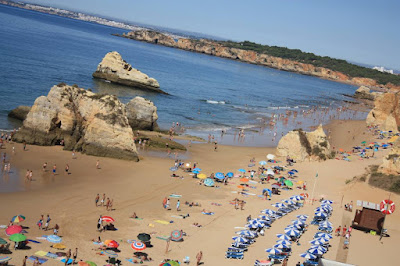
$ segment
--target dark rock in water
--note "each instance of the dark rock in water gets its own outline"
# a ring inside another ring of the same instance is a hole
[[[18,107],[14,109],[9,112],[8,117],[10,117],[18,120],[23,121],[26,119],[27,115],[31,109],[31,107],[27,106],[18,106]]]

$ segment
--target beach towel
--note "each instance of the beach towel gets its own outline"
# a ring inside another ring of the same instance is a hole
[[[202,212],[202,214],[207,215],[214,215],[214,212]]]
[[[67,265],[72,264],[73,263],[73,259],[69,259],[67,263]],[[66,262],[66,258],[65,258],[60,261],[64,263]]]
[[[127,257],[126,259],[127,261],[133,264],[140,264],[140,262],[137,262],[135,263],[132,258],[128,259]]]
[[[56,254],[49,252],[44,256],[54,259],[57,259],[58,257]]]
[[[37,251],[35,254],[35,255],[43,257],[47,255],[48,252],[42,251]]]
[[[154,227],[154,224],[150,224],[152,223],[148,224],[149,227]]]
[[[29,239],[27,239],[27,241],[38,244],[42,242],[40,242],[35,240]]]
[[[168,236],[158,236],[155,238],[162,240],[168,240],[171,238]]]
[[[170,222],[163,220],[156,220],[154,221],[161,224],[165,224],[166,225],[170,223]]]
[[[104,243],[102,242],[93,241],[93,244],[98,245],[102,245]]]
[[[211,203],[211,205],[218,206],[222,206],[222,204],[216,203]]]
[[[172,194],[168,196],[171,198],[181,198],[182,196],[183,195]]]
[[[36,261],[34,260],[38,259],[39,263],[42,264],[48,261],[48,259],[44,258],[40,258],[36,256],[30,256],[28,259],[32,261]]]
[[[44,240],[48,239],[45,237],[36,237],[36,239]]]
[[[171,215],[172,218],[176,218],[183,219],[184,217],[183,216]]]

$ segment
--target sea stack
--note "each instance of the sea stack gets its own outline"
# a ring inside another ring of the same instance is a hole
[[[126,115],[125,106],[115,96],[95,94],[77,86],[69,86],[61,82],[60,84],[53,86],[47,96],[40,96],[36,100],[23,123],[22,127],[13,137],[15,141],[39,145],[54,145],[63,143],[66,150],[74,150],[91,155],[124,159],[138,161],[138,157],[136,147],[133,140],[134,136]]]
[[[144,97],[137,96],[126,104],[126,110],[128,121],[132,129],[148,130],[152,131],[154,130],[158,130],[157,120],[158,118],[157,112],[157,108],[154,103],[149,100],[142,98]]]
[[[378,125],[381,130],[387,131],[391,131],[395,133],[399,132],[400,120],[400,93],[396,91],[390,91],[384,94],[377,96],[374,102],[374,107],[369,113],[366,120],[367,125]]]
[[[110,81],[115,83],[137,88],[148,90],[160,93],[165,93],[160,89],[160,86],[157,80],[153,78],[151,78],[147,75],[134,68],[122,58],[118,52],[114,51],[106,54],[105,56],[99,64],[96,71],[93,73],[93,77],[102,79]]]

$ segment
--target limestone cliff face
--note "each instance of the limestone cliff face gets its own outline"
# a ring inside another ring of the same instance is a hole
[[[389,131],[398,132],[398,128],[400,124],[400,101],[399,103],[400,97],[399,92],[390,91],[380,95],[375,99],[374,103],[374,107],[369,113],[366,120],[367,125],[378,125],[382,130]]]
[[[158,117],[157,112],[157,107],[150,101],[138,96],[136,97],[126,104],[126,111],[128,120],[130,125],[133,129],[152,130],[157,130],[158,128],[157,121]]]
[[[381,92],[371,92],[370,88],[369,88],[365,86],[360,86],[356,91],[354,95],[355,98],[370,100],[374,100],[374,99],[382,94]]]
[[[327,139],[326,135],[323,130],[322,125],[320,125],[315,131],[311,132],[306,132],[299,130],[290,131],[286,135],[282,137],[278,144],[277,149],[277,155],[284,157],[288,156],[297,161],[304,161],[308,159],[322,159],[324,160],[330,157],[330,145]]]
[[[96,71],[93,73],[93,77],[98,78],[104,79],[112,82],[124,85],[153,91],[157,92],[164,93],[159,87],[159,83],[154,78],[150,78],[145,74],[134,68],[123,59],[119,53],[114,51],[114,52],[108,52],[98,66]]]
[[[60,84],[56,86],[53,86],[47,96],[38,97],[28,114],[21,129],[14,136],[14,140],[20,142],[26,141],[28,144],[47,145],[53,145],[64,139],[65,145],[65,149],[79,151],[91,155],[111,157],[133,160],[137,161],[138,159],[136,148],[133,139],[133,133],[128,121],[126,114],[125,107],[115,96],[107,95],[99,95],[75,86],[71,86]]]
[[[282,70],[289,71],[336,81],[350,83],[359,86],[363,85],[372,87],[373,86],[379,86],[375,80],[367,78],[355,77],[350,77],[342,73],[325,68],[281,58],[267,55],[268,54],[260,54],[256,52],[234,48],[226,47],[217,42],[204,39],[199,40],[195,39],[180,38],[176,41],[172,37],[159,32],[144,30],[137,31],[132,31],[122,35],[124,37],[146,42],[158,44],[181,49],[230,59],[243,61],[243,62],[261,65]],[[395,87],[400,89],[400,87],[392,84],[386,84],[387,87]]]
[[[396,175],[400,174],[400,139],[398,139],[394,144],[391,151],[387,156],[383,158],[383,162],[380,166],[379,168],[379,172],[381,172],[385,174],[391,174]]]

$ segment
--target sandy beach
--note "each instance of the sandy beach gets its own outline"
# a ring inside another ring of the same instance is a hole
[[[300,189],[295,188],[273,196],[271,202],[257,196],[271,184],[256,184],[248,191],[256,195],[245,196],[237,194],[240,178],[233,178],[227,186],[211,187],[200,186],[197,180],[180,170],[176,173],[184,178],[173,178],[169,170],[174,164],[174,160],[165,156],[144,156],[139,163],[107,158],[100,158],[78,154],[74,160],[70,152],[63,151],[61,147],[42,147],[28,145],[28,150],[24,152],[21,144],[8,143],[2,151],[8,153],[13,171],[18,171],[23,187],[21,191],[0,194],[1,207],[0,224],[7,225],[14,215],[21,214],[27,217],[21,224],[28,227],[26,236],[31,240],[53,232],[39,230],[36,224],[42,214],[51,216],[50,229],[57,223],[60,227],[59,234],[67,248],[78,249],[78,260],[88,260],[104,266],[107,257],[93,249],[99,248],[91,240],[100,236],[102,240],[111,239],[119,243],[119,258],[124,265],[131,265],[124,258],[131,258],[134,251],[127,242],[142,232],[152,234],[152,247],[144,250],[153,260],[142,265],[158,265],[165,258],[181,260],[187,256],[191,258],[191,265],[195,265],[196,255],[199,251],[203,252],[204,265],[253,265],[256,259],[266,259],[269,255],[264,251],[275,244],[276,234],[283,233],[284,228],[300,213],[312,216],[319,203],[307,200],[304,207],[276,221],[246,252],[243,260],[228,260],[224,258],[226,249],[230,246],[237,227],[244,227],[247,216],[257,217],[262,209],[271,208],[271,204],[301,193]],[[330,218],[334,228],[340,225],[349,225],[355,214],[344,210],[343,204],[352,201],[363,200],[378,203],[389,196],[388,192],[372,187],[364,182],[352,182],[346,185],[346,181],[364,172],[369,165],[380,164],[387,150],[376,153],[375,158],[367,159],[355,158],[349,162],[335,159],[322,162],[310,162],[296,163],[293,167],[299,171],[297,180],[307,181],[309,194],[316,180],[314,199],[323,198],[333,200],[333,214]],[[349,250],[343,250],[343,239],[335,236],[331,242],[332,247],[323,257],[356,265],[397,265],[393,255],[400,236],[399,213],[395,212],[387,218],[385,225],[390,235],[379,242],[379,238],[353,229]],[[186,162],[196,162],[205,174],[231,171],[236,173],[239,168],[248,169],[249,160],[254,157],[257,162],[264,160],[267,154],[276,152],[274,148],[219,146],[216,153],[212,144],[192,144],[188,149]],[[330,131],[329,138],[333,148],[347,150],[364,140],[373,142],[374,138],[366,129],[365,121],[334,121],[325,127],[325,131]],[[29,243],[30,249],[12,251],[10,265],[22,265],[23,258],[39,251],[55,251],[46,240],[39,240],[41,244]],[[299,255],[308,249],[317,228],[311,224],[300,240],[300,245],[295,245],[287,265],[293,265],[304,260]],[[96,229],[97,221],[100,215],[109,215],[115,219],[115,226],[118,230],[99,233]],[[156,236],[169,236],[172,230],[183,230],[187,235],[182,242],[171,242],[166,253],[166,241]],[[98,192],[114,200],[113,211],[108,211],[103,207],[96,207],[94,200]],[[181,195],[181,212],[175,209],[177,199],[171,198],[172,211],[162,208],[162,200],[171,194]],[[230,201],[237,197],[247,202],[243,210],[235,210]],[[33,170],[33,181],[24,181],[26,169]],[[61,262],[49,259],[44,265],[61,265]],[[185,201],[201,203],[201,207],[184,205]],[[213,216],[201,214],[203,209],[214,212]],[[190,214],[185,220],[174,217],[181,214]],[[70,168],[70,174],[66,175],[63,170],[67,163]],[[48,162],[48,171],[42,172],[43,162]],[[50,169],[57,164],[57,173],[54,177]],[[397,203],[400,196],[392,194],[391,199]],[[160,224],[155,220],[174,221],[168,224]],[[142,220],[129,218],[135,212]],[[0,237],[9,239],[1,228]],[[101,169],[96,169],[97,159]],[[13,145],[17,153],[12,154]],[[285,165],[282,161],[274,165]],[[203,227],[197,227],[192,224],[197,223]],[[3,172],[3,179],[7,178]]]

